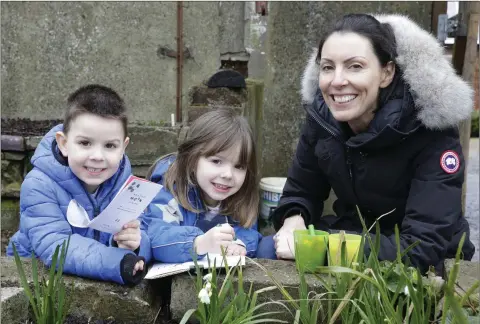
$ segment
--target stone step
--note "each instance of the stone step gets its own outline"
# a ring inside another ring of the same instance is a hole
[[[28,318],[28,308],[29,302],[27,297],[24,292],[24,288],[12,287],[2,287],[1,292],[1,323],[24,323]]]
[[[180,320],[188,309],[196,308],[198,300],[198,295],[195,288],[195,274],[184,274],[156,280],[145,280],[140,284],[131,288],[112,283],[95,281],[72,276],[65,275],[65,280],[69,288],[73,285],[73,292],[69,291],[69,295],[73,297],[69,315],[83,323],[105,320],[113,321],[117,324],[124,323],[151,324],[162,307],[162,314],[169,313],[167,305],[170,301],[170,312],[173,320]],[[299,277],[294,262],[277,260],[256,259],[247,261],[243,269],[243,284],[246,291],[252,286],[253,291],[274,286],[271,276],[286,289],[293,298],[298,298]],[[19,323],[16,316],[21,320],[26,316],[28,302],[23,294],[14,260],[10,257],[0,257],[2,294],[2,310],[1,319],[3,323]],[[463,289],[467,289],[478,279],[479,263],[475,262],[461,261],[458,282]],[[286,300],[278,289],[270,289],[259,294],[257,304],[270,301],[281,301]],[[283,311],[276,317],[293,323],[293,317],[281,306],[270,304],[259,312],[276,311]],[[323,292],[320,282],[314,275],[308,274],[306,278],[308,291]],[[27,278],[31,281],[31,259],[22,259]],[[446,260],[446,267],[448,272],[451,268],[454,260]],[[220,272],[219,283],[223,282],[225,275]],[[42,266],[41,271],[45,270]]]
[[[116,324],[122,323],[129,324],[152,324],[161,306],[161,302],[157,288],[159,286],[146,281],[132,288],[112,283],[95,281],[72,276],[65,275],[65,280],[68,291],[67,296],[73,296],[72,303],[70,307],[69,315],[83,323],[106,319],[115,320]],[[1,323],[20,323],[6,320],[5,315],[3,298],[4,292],[7,288],[12,291],[17,291],[21,295],[19,291],[21,285],[18,274],[15,262],[13,257],[1,257],[2,312],[1,317]],[[31,261],[28,257],[22,259],[27,279],[31,282],[32,274]],[[20,298],[18,299],[8,299],[13,310],[25,304],[25,300]],[[27,312],[17,309],[18,316]],[[46,269],[42,265],[40,273]]]

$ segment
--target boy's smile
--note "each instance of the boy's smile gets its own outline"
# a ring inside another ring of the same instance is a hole
[[[72,171],[83,183],[87,190],[91,193],[95,191],[101,184],[113,176],[117,171],[127,145],[129,141],[125,136],[122,124],[120,120],[105,118],[89,113],[78,115],[71,123],[69,133],[57,132],[56,137],[59,148],[64,156],[68,159],[69,166]]]

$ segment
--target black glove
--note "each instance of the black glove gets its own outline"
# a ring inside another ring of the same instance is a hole
[[[145,277],[146,273],[147,266],[145,262],[145,258],[131,253],[127,253],[122,259],[120,265],[120,269],[122,278],[125,284],[130,286],[134,286],[141,282],[144,277]],[[135,266],[138,261],[144,261],[144,269],[141,271],[137,271],[135,275],[133,275],[133,271]]]

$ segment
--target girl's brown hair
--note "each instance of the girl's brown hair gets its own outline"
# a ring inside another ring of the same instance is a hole
[[[229,149],[240,144],[240,155],[238,163],[247,170],[244,182],[239,191],[221,202],[220,213],[231,217],[245,227],[251,227],[257,219],[259,198],[256,150],[252,132],[246,119],[238,115],[231,109],[222,109],[207,112],[194,121],[191,125],[184,142],[179,145],[175,160],[164,175],[164,186],[184,208],[193,212],[201,212],[192,206],[188,196],[189,187],[197,185],[195,172],[198,160],[201,156],[208,157]],[[157,164],[164,157],[160,157],[150,168],[146,179],[150,178]]]

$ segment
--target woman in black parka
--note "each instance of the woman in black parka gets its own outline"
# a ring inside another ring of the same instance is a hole
[[[462,233],[468,233],[463,249],[463,258],[470,261],[475,249],[469,239],[469,226],[462,214],[461,197],[466,162],[459,142],[458,123],[471,115],[473,94],[471,88],[457,76],[436,40],[407,17],[395,15],[372,16],[364,14],[345,15],[324,38],[309,60],[303,75],[301,93],[307,116],[279,205],[272,215],[277,235],[262,239],[256,257],[293,259],[293,231],[314,224],[316,229],[362,233],[362,228],[355,206],[359,208],[368,228],[382,215],[387,214],[379,219],[381,234],[380,260],[393,260],[396,256],[394,228],[397,224],[400,231],[400,242],[403,249],[415,242],[421,241],[408,255],[412,264],[426,271],[430,265],[440,267],[444,259],[454,256]],[[333,205],[336,216],[322,216],[323,207],[332,187],[338,198]],[[371,248],[367,243],[365,250],[367,256]]]

